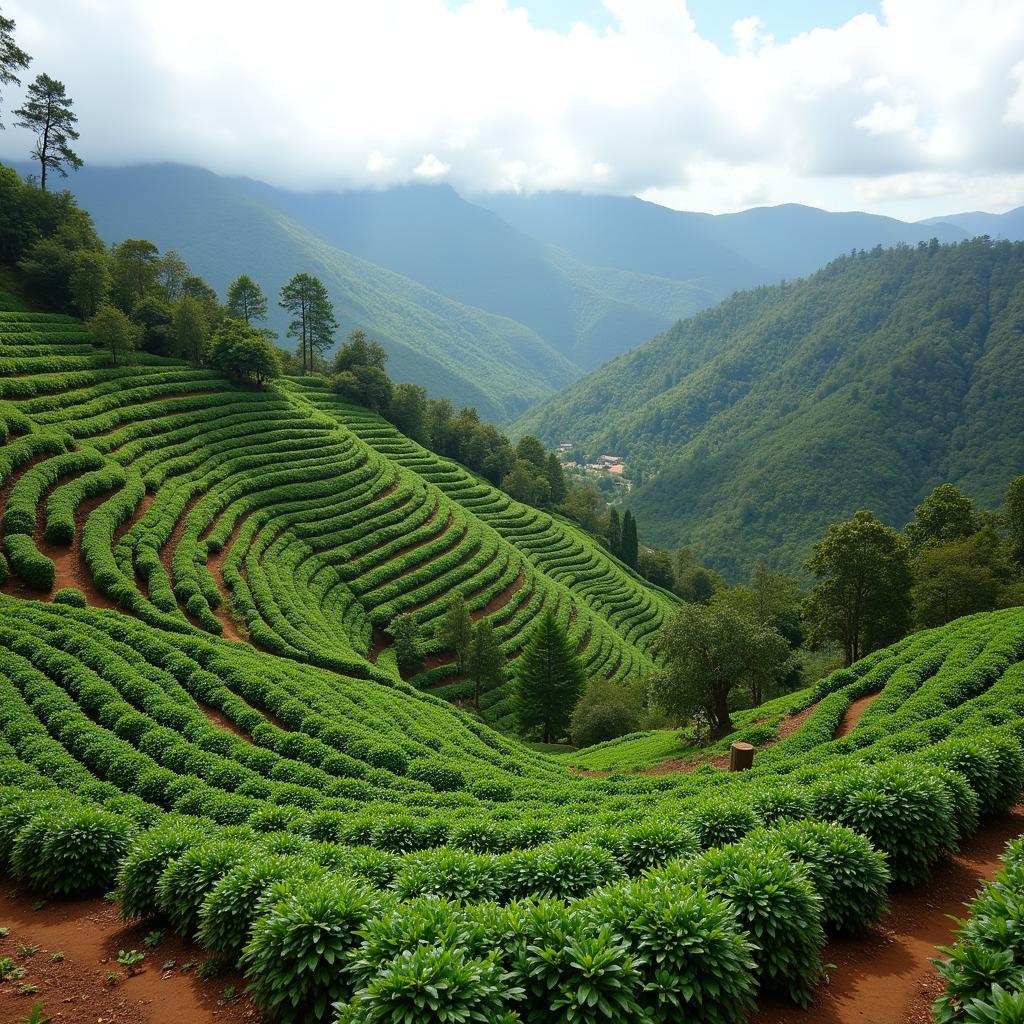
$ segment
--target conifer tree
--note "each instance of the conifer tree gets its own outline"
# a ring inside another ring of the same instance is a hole
[[[227,306],[229,314],[249,325],[256,321],[265,321],[268,311],[268,305],[266,297],[259,284],[243,273],[230,284],[227,293]]]
[[[463,596],[456,592],[452,597],[438,627],[438,637],[444,646],[455,653],[459,673],[465,673],[472,637],[472,622]]]
[[[484,688],[491,689],[501,684],[505,679],[506,659],[491,625],[487,619],[483,617],[473,626],[466,667],[468,675],[474,684],[474,705],[479,711],[481,694]]]
[[[631,511],[627,510],[623,516],[622,525],[622,534],[620,558],[631,568],[636,569],[638,564],[638,544],[637,529],[635,519]]]
[[[13,38],[13,31],[16,26],[14,20],[6,18],[0,13],[0,85],[20,85],[20,79],[17,72],[27,69],[31,60],[28,54],[17,46]],[[5,126],[0,121],[0,130]]]
[[[339,325],[325,287],[319,279],[307,273],[297,273],[282,289],[279,305],[292,314],[294,318],[289,325],[288,336],[296,338],[299,342],[303,373],[313,370],[315,357],[330,348]]]
[[[621,557],[622,543],[621,527],[619,514],[616,508],[613,507],[609,512],[608,531],[608,543],[610,552],[617,557]]]
[[[16,125],[34,132],[38,138],[30,156],[39,161],[41,170],[40,187],[45,192],[48,171],[53,170],[62,177],[67,178],[66,165],[77,171],[84,163],[70,147],[70,143],[80,137],[74,126],[79,118],[72,112],[73,101],[67,96],[64,84],[41,73],[29,87],[24,105],[15,111],[17,118]]]
[[[1010,536],[1010,546],[1012,555],[1020,565],[1024,567],[1024,476],[1017,476],[1009,485],[1005,500],[1005,523]]]
[[[565,633],[559,625],[552,610],[548,607],[534,629],[517,664],[515,694],[517,717],[521,731],[525,734],[539,734],[546,744],[565,734],[573,711],[582,693],[584,678],[582,666]]]

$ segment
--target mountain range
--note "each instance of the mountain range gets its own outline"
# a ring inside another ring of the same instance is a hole
[[[146,236],[162,250],[174,249],[221,293],[243,271],[256,279],[271,298],[270,326],[285,340],[288,319],[273,300],[291,274],[304,269],[324,279],[344,333],[359,326],[381,341],[390,353],[389,370],[397,380],[413,380],[459,404],[475,404],[485,419],[506,422],[595,368],[738,290],[806,274],[848,250],[928,240],[958,241],[973,231],[972,213],[935,224],[912,224],[864,213],[832,213],[792,204],[720,216],[677,212],[639,199],[554,192],[528,196],[460,196],[447,185],[414,185],[380,191],[298,193],[177,164],[119,168],[86,167],[67,182],[108,242]]]
[[[629,499],[647,540],[669,547],[692,544],[701,558],[733,580],[743,577],[756,560],[796,571],[828,525],[868,506],[894,526],[903,527],[916,504],[940,482],[951,481],[988,507],[999,507],[1009,479],[1024,472],[1024,244],[976,239],[954,245],[926,244],[861,252],[837,259],[805,280],[745,291],[675,326],[641,348],[620,357],[514,422],[513,431],[534,433],[550,443],[569,440],[585,451],[623,455],[642,482]]]

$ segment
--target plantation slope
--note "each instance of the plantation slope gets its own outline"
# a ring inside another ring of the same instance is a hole
[[[287,380],[264,390],[234,387],[215,374],[156,359],[113,370],[80,325],[68,320],[5,313],[0,321],[0,413],[10,440],[0,452],[0,522],[5,550],[16,576],[5,588],[20,595],[88,584],[91,604],[111,603],[159,627],[185,633],[201,630],[251,642],[268,651],[386,683],[397,676],[385,631],[397,613],[413,611],[429,634],[454,592],[462,592],[474,617],[488,615],[509,658],[522,651],[529,626],[544,607],[551,607],[576,644],[589,676],[625,682],[650,674],[653,639],[675,600],[653,590],[577,531],[520,505],[413,445],[376,419],[348,407],[346,415],[329,415],[317,405],[333,407],[329,391]],[[427,641],[428,670],[416,680],[422,687],[443,685],[446,697],[463,698],[470,687],[456,679],[452,655]],[[482,711],[495,725],[512,726],[509,686],[485,694]],[[376,448],[360,435],[377,426]]]
[[[307,394],[315,403],[390,460],[418,474],[518,548],[538,570],[567,587],[629,640],[649,653],[658,631],[679,600],[673,595],[652,586],[571,523],[517,502],[451,460],[440,458],[399,433],[390,423],[360,407],[344,402],[322,387],[313,387],[299,380],[288,385]]]
[[[455,962],[491,972],[495,987],[466,995],[487,1020],[528,1000],[532,1019],[550,1020],[581,979],[570,957],[526,996],[522,991],[544,942],[590,950],[598,964],[614,964],[616,990],[632,1010],[613,1019],[658,1022],[661,997],[682,1006],[696,997],[708,1018],[741,1024],[753,994],[774,992],[805,1006],[815,994],[826,937],[877,922],[890,876],[905,886],[926,884],[932,870],[986,821],[1004,815],[1024,789],[1024,609],[973,616],[910,638],[826,679],[802,697],[813,710],[801,728],[759,756],[752,770],[734,775],[709,767],[681,776],[588,779],[494,731],[434,695],[300,663],[195,632],[164,630],[114,610],[82,609],[0,595],[0,868],[42,899],[105,893],[117,884],[121,915],[196,938],[203,950],[245,970],[255,1002],[289,1024],[328,1024],[331,1003],[357,997],[380,1006],[379,983],[410,955],[415,963]],[[665,923],[675,937],[670,969],[638,956]],[[852,701],[875,690],[880,694],[848,737],[831,739]],[[757,931],[775,936],[771,945],[747,941]]]
[[[1024,360],[1020,359],[1024,293],[1024,244],[979,239],[954,245],[876,250],[839,259],[804,281],[742,293],[690,319],[580,381],[520,418],[513,429],[555,443],[568,439],[591,453],[611,451],[623,456],[642,482],[629,499],[649,539],[664,546],[693,545],[702,560],[733,580],[745,577],[758,559],[789,572],[798,569],[828,525],[867,507],[898,529],[908,521],[915,505],[943,480],[955,483],[986,507],[998,506],[1009,480],[1024,471]]]

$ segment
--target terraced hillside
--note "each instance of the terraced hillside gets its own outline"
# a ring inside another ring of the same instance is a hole
[[[413,611],[428,634],[455,590],[463,593],[474,617],[488,615],[507,655],[514,658],[524,644],[524,629],[549,605],[572,634],[591,678],[636,679],[651,671],[651,645],[675,598],[652,589],[572,526],[519,504],[455,466],[410,443],[381,420],[335,402],[327,390],[289,381],[263,391],[233,387],[217,374],[151,358],[125,368],[111,369],[84,329],[74,321],[11,313],[0,319],[0,413],[10,439],[1,457],[4,546],[15,577],[6,590],[50,592],[69,585],[90,590],[91,603],[120,607],[161,628],[187,632],[197,629],[252,643],[264,650],[381,682],[397,678],[384,630],[398,613]],[[457,699],[465,691],[450,657],[431,640],[429,669],[415,681]],[[485,695],[487,720],[503,726],[511,714],[506,686]]]
[[[789,711],[812,708],[801,728],[760,755],[753,770],[737,776],[708,767],[684,776],[584,778],[481,725],[432,695],[307,665],[199,634],[154,628],[132,615],[3,597],[0,604],[0,858],[3,868],[46,897],[107,891],[117,881],[122,914],[129,918],[160,919],[227,963],[240,962],[269,1021],[332,1020],[331,1002],[348,1002],[339,1021],[399,1020],[431,978],[462,977],[465,986],[445,996],[494,1020],[599,1020],[565,1013],[566,1001],[596,987],[615,1022],[669,1020],[680,1006],[694,1020],[742,1021],[756,992],[778,991],[804,1005],[820,980],[825,934],[859,930],[878,918],[889,878],[922,885],[935,865],[984,820],[1015,804],[1024,782],[1024,613],[1021,609],[964,619],[881,652],[792,699]],[[853,733],[832,739],[853,699],[881,690]],[[668,966],[656,967],[645,951],[665,943]]]
[[[254,392],[162,360],[112,370],[80,326],[69,320],[12,314],[3,319],[0,471],[4,549],[15,573],[0,593],[0,869],[43,898],[116,892],[123,917],[174,929],[223,964],[239,966],[267,1020],[291,1023],[470,1020],[512,1022],[741,1022],[762,992],[806,1006],[823,978],[822,952],[827,935],[862,931],[880,918],[890,880],[917,886],[983,822],[1015,806],[1024,788],[1024,608],[971,617],[917,635],[747,716],[763,747],[750,771],[732,775],[709,763],[687,773],[585,775],[504,735],[444,700],[460,687],[439,653],[422,679],[401,680],[381,632],[398,609],[415,608],[428,624],[454,588],[494,621],[512,654],[537,611],[549,603],[571,628],[591,674],[625,679],[651,669],[650,644],[671,602],[598,552],[574,528],[516,504],[307,381]],[[840,728],[852,703],[877,694],[852,732]],[[507,713],[507,693],[491,693],[488,712],[499,724]]]

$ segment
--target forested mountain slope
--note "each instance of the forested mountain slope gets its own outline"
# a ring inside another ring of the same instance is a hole
[[[666,546],[690,542],[710,564],[735,578],[757,559],[795,570],[828,524],[868,506],[893,525],[903,526],[915,504],[939,482],[952,481],[982,502],[996,507],[1008,480],[1024,470],[1024,244],[976,240],[951,246],[930,245],[868,252],[841,258],[803,282],[745,292],[682,323],[640,349],[618,359],[520,419],[516,427],[555,442],[568,438],[593,450],[615,451],[654,479],[637,489],[630,502],[644,523],[645,535]]]
[[[243,183],[261,201],[284,212],[334,246],[403,275],[457,301],[515,320],[534,330],[565,357],[589,370],[714,301],[716,296],[697,284],[629,273],[602,272],[516,230],[492,212],[464,200],[448,185],[413,185],[382,190],[303,194],[288,192],[252,181]]]
[[[285,344],[288,318],[275,301],[282,285],[298,270],[313,273],[324,282],[341,326],[340,336],[358,326],[383,343],[391,355],[390,369],[395,379],[413,381],[459,404],[474,404],[486,418],[500,420],[578,377],[580,370],[525,324],[463,304],[335,246],[237,182],[193,168],[154,166],[133,168],[84,170],[73,181],[74,193],[93,216],[100,235],[110,243],[133,237],[146,237],[164,251],[174,249],[223,296],[230,281],[243,271],[258,281],[271,298],[270,323]]]

